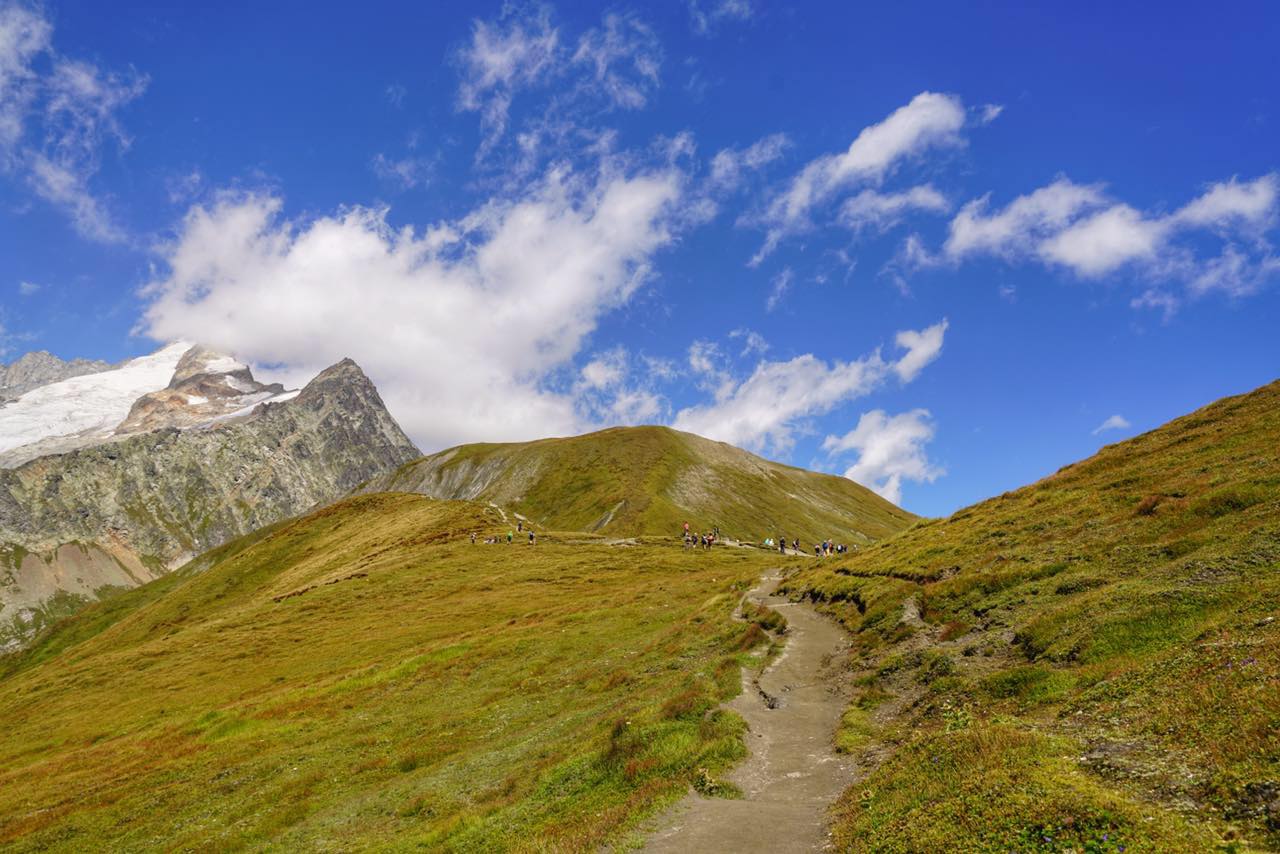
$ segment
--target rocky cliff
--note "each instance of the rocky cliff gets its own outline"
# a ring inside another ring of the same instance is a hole
[[[223,542],[337,498],[369,479],[418,456],[417,451],[385,408],[374,386],[354,362],[345,359],[320,374],[291,399],[265,403],[204,425],[183,429],[171,426],[129,435],[63,454],[43,456],[12,469],[0,470],[0,649],[15,646],[49,620],[82,604],[108,586],[136,586]],[[164,409],[166,395],[148,396],[130,416],[141,427]],[[186,386],[205,373],[175,374],[174,387]]]

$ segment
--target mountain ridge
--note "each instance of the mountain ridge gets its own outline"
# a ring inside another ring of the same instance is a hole
[[[510,509],[543,527],[627,536],[677,534],[686,520],[696,532],[719,527],[724,536],[758,542],[770,537],[802,540],[806,548],[826,539],[861,545],[900,530],[918,518],[849,479],[770,461],[731,445],[667,427],[613,427],[587,434],[512,443],[479,443],[456,446],[410,462],[362,487],[362,492],[407,491],[444,499],[479,500]]]
[[[419,454],[388,412],[373,384],[354,362],[345,359],[320,373],[292,398],[269,400],[206,425],[182,428],[173,425],[116,436],[108,441],[30,460],[14,468],[0,469],[0,648],[17,645],[49,621],[96,597],[105,588],[131,587],[152,580],[199,553],[247,533],[345,495],[362,482]]]

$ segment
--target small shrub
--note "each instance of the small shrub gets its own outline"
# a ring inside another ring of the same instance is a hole
[[[1140,500],[1135,510],[1135,514],[1139,516],[1151,516],[1155,514],[1156,510],[1162,499],[1162,496],[1155,494],[1145,496]]]
[[[967,623],[958,620],[954,620],[945,624],[942,628],[939,634],[939,640],[944,642],[949,641],[962,636],[968,632],[970,627]]]
[[[409,753],[399,759],[396,764],[396,769],[403,773],[407,773],[417,769],[421,763],[421,757],[415,753]]]
[[[737,798],[742,796],[741,789],[735,785],[726,781],[716,779],[706,768],[700,768],[696,771],[692,784],[695,790],[707,797]]]
[[[688,719],[701,717],[712,705],[711,701],[697,688],[689,688],[667,701],[662,708],[662,717],[666,719]]]

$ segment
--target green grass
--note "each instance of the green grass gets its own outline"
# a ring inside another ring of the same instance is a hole
[[[56,626],[0,672],[0,846],[10,850],[260,849],[584,850],[624,838],[641,818],[669,804],[691,785],[732,797],[718,776],[744,754],[741,719],[716,707],[739,690],[744,638],[756,626],[731,619],[742,592],[776,557],[738,549],[691,552],[655,542],[617,548],[589,538],[543,534],[537,547],[469,545],[467,533],[505,531],[494,510],[400,494],[356,498],[207,555],[199,566],[103,602]]]
[[[1111,828],[1135,850],[1212,850],[1214,833],[1228,845],[1280,847],[1280,814],[1269,814],[1261,796],[1280,771],[1280,546],[1280,382],[1218,403],[1075,464],[1038,483],[960,511],[949,519],[927,520],[845,559],[807,568],[788,583],[789,593],[812,600],[853,629],[858,659],[878,688],[925,692],[909,714],[915,734],[877,773],[872,806],[854,809],[856,791],[846,796],[840,817],[840,836],[852,850],[1094,850],[1082,829],[1057,848],[1036,848],[1029,836],[1036,827]],[[936,785],[923,763],[931,751],[946,751],[949,783]],[[972,733],[947,732],[946,710],[961,710],[977,723]],[[921,646],[950,654],[954,672],[942,673],[920,653]],[[906,601],[914,599],[924,627],[899,622]],[[1118,752],[1114,762],[1075,761],[1091,749]],[[1030,773],[1030,800],[1010,786]],[[993,733],[1016,747],[989,751]]]
[[[733,447],[662,427],[614,428],[582,436],[524,443],[463,445],[407,464],[369,488],[414,491],[439,497],[472,497],[517,511],[544,527],[560,530],[596,531],[617,536],[650,535],[675,536],[687,520],[696,532],[719,527],[724,536],[756,542],[772,537],[799,538],[806,547],[830,537],[848,543],[866,543],[900,530],[917,518],[850,480],[770,462]],[[458,484],[483,486],[478,495]]]

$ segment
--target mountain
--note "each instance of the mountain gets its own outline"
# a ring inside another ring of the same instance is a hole
[[[111,588],[131,587],[155,578],[203,551],[346,494],[361,483],[418,455],[416,450],[386,410],[373,385],[354,362],[347,359],[321,373],[298,393],[256,383],[244,365],[197,347],[174,345],[115,369],[39,387],[0,410],[0,440],[19,458],[58,447],[0,472],[0,649],[17,645],[47,623]]]
[[[0,403],[17,398],[26,392],[40,386],[78,376],[110,370],[112,366],[103,361],[79,359],[64,361],[46,351],[36,351],[25,354],[7,367],[0,363]]]
[[[841,850],[930,851],[1009,850],[1277,850],[1280,839],[1280,532],[1280,382],[1228,398],[1065,468],[1040,482],[962,510],[947,519],[926,520],[850,558],[813,566],[788,582],[793,595],[817,602],[854,630],[863,686],[845,718],[844,744],[880,768],[851,788],[839,806],[836,839]]]
[[[768,461],[733,446],[663,427],[616,427],[582,436],[521,443],[464,445],[421,458],[372,481],[364,491],[408,491],[439,498],[486,501],[514,511],[543,528],[597,532],[616,536],[675,535],[686,520],[694,531],[709,531],[714,525],[730,538],[759,541],[769,537],[799,538],[807,547],[828,538],[857,545],[892,534],[917,518],[847,478],[816,473]]]
[[[610,545],[606,537],[544,535],[536,545],[470,545],[467,534],[504,535],[508,525],[496,508],[400,493],[359,496],[224,545],[191,567],[91,606],[42,635],[33,646],[0,662],[0,847],[7,851],[151,850],[158,844],[182,850],[272,850],[589,851],[626,839],[643,818],[683,795],[691,781],[709,781],[744,753],[742,721],[715,706],[741,688],[740,668],[763,635],[758,625],[731,619],[743,590],[779,557],[758,550],[726,547],[695,553],[671,544]]]

